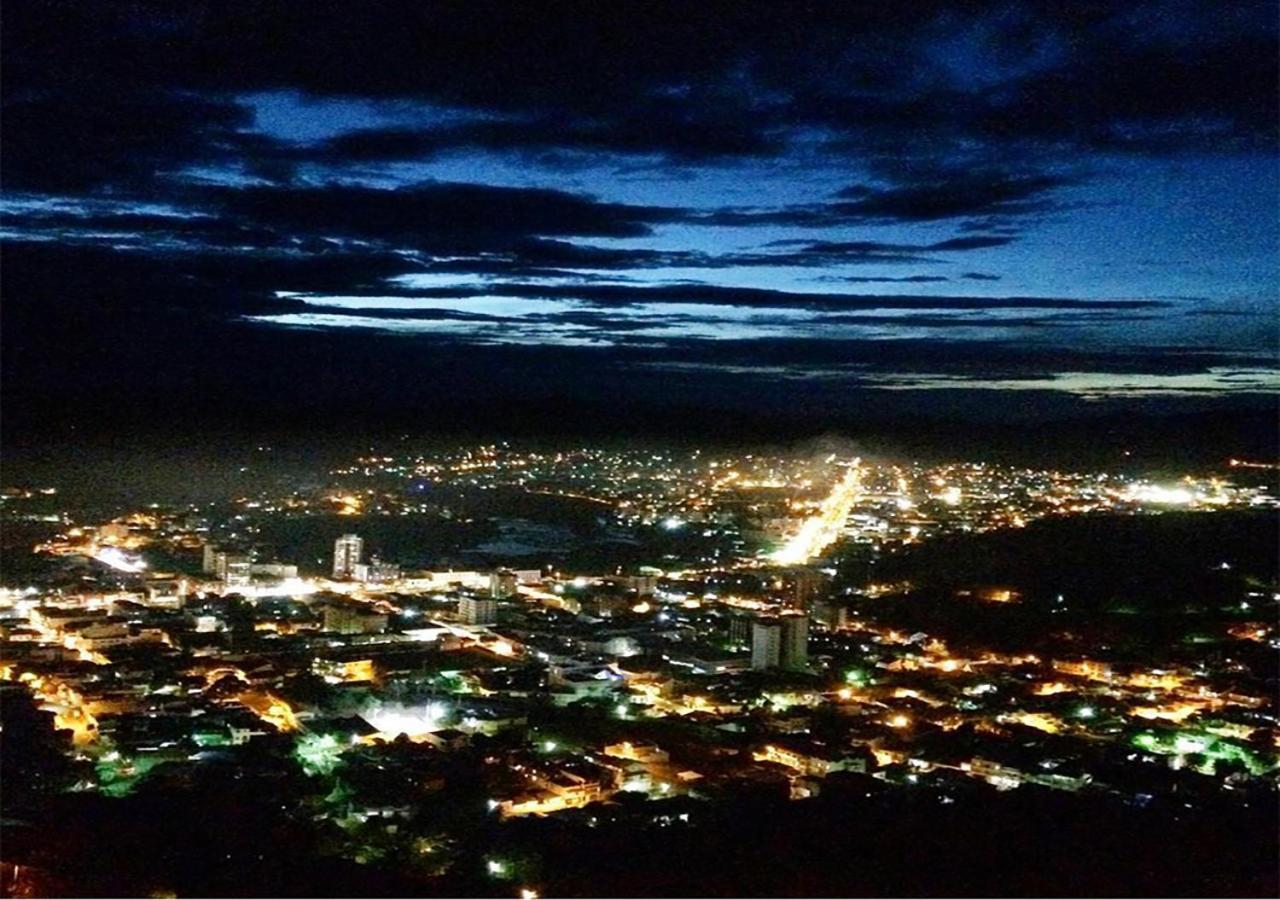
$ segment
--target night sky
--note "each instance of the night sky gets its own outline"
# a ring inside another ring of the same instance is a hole
[[[616,3],[16,2],[3,15],[3,360],[6,442],[31,434],[277,427],[292,429],[582,427],[616,431],[700,422],[827,424],[912,416],[981,420],[1242,408],[1269,419],[1280,384],[1275,306],[1278,279],[1277,10],[1275,3],[1120,2]]]

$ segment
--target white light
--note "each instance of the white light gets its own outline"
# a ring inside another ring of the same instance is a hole
[[[147,568],[146,563],[136,558],[131,558],[116,547],[104,547],[98,549],[93,555],[94,559],[115,570],[127,573],[138,573],[143,571]]]
[[[392,735],[404,734],[413,737],[439,730],[441,726],[440,722],[447,710],[442,704],[433,703],[420,707],[387,706],[364,713],[362,717],[381,733]]]
[[[1191,491],[1185,488],[1169,488],[1156,485],[1144,485],[1132,485],[1123,493],[1124,499],[1134,502],[1164,505],[1186,505],[1192,503],[1196,500],[1196,495]]]

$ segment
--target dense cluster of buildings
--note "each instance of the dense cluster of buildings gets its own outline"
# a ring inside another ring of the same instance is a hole
[[[57,532],[34,548],[51,565],[37,581],[0,590],[0,674],[10,689],[28,692],[70,736],[66,751],[88,766],[71,790],[126,793],[161,762],[197,766],[208,749],[284,740],[303,769],[316,778],[366,767],[369,785],[343,808],[365,828],[399,821],[427,791],[448,789],[443,760],[475,754],[493,814],[506,818],[588,807],[619,795],[713,799],[746,788],[811,798],[831,779],[858,779],[946,795],[962,784],[1108,792],[1139,799],[1171,789],[1244,791],[1275,782],[1277,729],[1275,694],[1247,664],[1248,648],[1277,649],[1275,586],[1251,586],[1213,652],[1154,665],[1087,653],[1070,638],[1016,652],[954,647],[946,635],[898,627],[892,612],[907,588],[850,577],[833,554],[838,548],[907,544],[945,533],[1021,527],[1035,517],[1091,512],[1274,504],[1265,489],[1205,479],[1162,489],[1110,476],[1014,471],[979,465],[940,467],[877,465],[854,459],[717,458],[589,451],[545,455],[486,448],[428,459],[370,458],[335,474],[339,485],[281,497],[239,498],[225,510],[151,508],[100,524],[57,519]],[[364,527],[425,502],[432,521],[455,521],[466,499],[420,500],[424,479],[466,492],[518,488],[526,495],[579,498],[603,510],[594,526],[613,538],[622,527],[638,536],[619,547],[657,547],[643,563],[631,552],[589,571],[531,564],[521,555],[467,567],[423,568],[382,560]],[[282,560],[255,540],[254,522],[275,517],[329,522],[327,558]],[[976,585],[956,602],[1017,604],[1018,586]],[[387,771],[415,789],[377,788]]]

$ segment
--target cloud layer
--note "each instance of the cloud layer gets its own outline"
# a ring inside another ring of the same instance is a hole
[[[611,372],[620,399],[638,372],[674,374],[709,407],[746,393],[780,402],[804,379],[873,401],[931,391],[946,408],[959,385],[997,395],[1224,397],[1273,393],[1276,215],[1277,36],[1275,4],[918,2],[784,5],[757,2],[619,5],[373,2],[362,4],[21,4],[6,12],[0,70],[6,299],[3,335],[7,397],[31,410],[93,382],[103,405],[147,415],[180,407],[192,386],[227,399],[307,375],[342,358],[352,380],[348,394],[383,408],[406,379],[438,375],[463,347],[487,354],[495,408],[522,401],[534,348],[560,348],[548,380],[575,390],[589,373]],[[169,375],[157,360],[121,351],[151,330],[156,348],[199,347]],[[367,363],[379,354],[397,360],[390,375]],[[282,392],[280,408],[306,401]]]

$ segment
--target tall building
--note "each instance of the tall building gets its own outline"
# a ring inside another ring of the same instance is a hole
[[[458,612],[462,623],[473,625],[495,624],[497,620],[498,603],[495,599],[468,595],[461,598],[459,602]]]
[[[782,638],[782,624],[776,620],[761,619],[754,622],[752,628],[751,668],[755,670],[764,670],[779,667]]]
[[[745,648],[751,644],[752,626],[755,616],[735,614],[729,616],[727,633],[729,646],[736,648]]]
[[[346,534],[336,539],[334,547],[333,578],[349,578],[354,574],[356,565],[361,561],[363,546],[363,540],[357,534]]]
[[[830,578],[820,571],[802,567],[791,571],[788,575],[791,589],[791,601],[790,605],[797,609],[810,610],[815,602],[828,595]]]
[[[202,571],[207,574],[214,574],[216,571],[216,563],[218,552],[218,548],[215,543],[207,542],[203,545],[202,566]]]
[[[808,666],[807,644],[809,629],[809,621],[807,615],[793,615],[784,615],[781,620],[781,635],[779,659],[780,667],[790,670],[805,670]]]
[[[807,615],[787,614],[778,618],[758,619],[752,624],[751,655],[751,668],[757,670],[780,668],[790,670],[805,670],[808,665],[807,646],[809,621]]]
[[[228,585],[239,586],[248,585],[251,581],[252,558],[248,554],[225,551],[216,552],[214,559],[214,571],[218,578]]]

